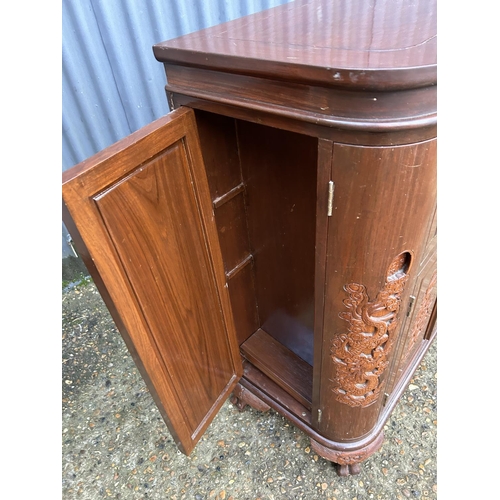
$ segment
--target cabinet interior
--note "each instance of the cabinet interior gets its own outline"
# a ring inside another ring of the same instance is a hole
[[[317,138],[211,113],[197,110],[196,119],[202,152],[208,179],[239,345],[243,356],[305,406],[311,408],[314,327],[314,294],[316,207],[316,175],[318,148]]]

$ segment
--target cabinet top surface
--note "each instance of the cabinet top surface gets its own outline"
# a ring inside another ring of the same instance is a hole
[[[369,88],[409,88],[436,84],[437,13],[435,0],[297,0],[286,4],[158,44],[153,47],[155,57],[161,62],[190,65],[225,71],[312,83]]]

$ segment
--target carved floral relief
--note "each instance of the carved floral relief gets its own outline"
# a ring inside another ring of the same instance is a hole
[[[406,349],[403,362],[405,362],[419,340],[421,341],[431,314],[436,294],[437,276],[437,271],[434,271],[426,290],[411,332],[409,338],[409,343]]]

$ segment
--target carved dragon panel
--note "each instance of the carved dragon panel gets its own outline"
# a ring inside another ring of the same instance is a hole
[[[335,336],[332,341],[331,356],[336,368],[336,373],[333,390],[338,401],[354,407],[365,407],[375,402],[381,390],[380,378],[389,364],[388,360],[395,338],[393,334],[399,323],[397,316],[400,308],[401,295],[408,278],[411,257],[408,252],[404,252],[394,259],[389,266],[385,283],[374,300],[370,301],[365,286],[361,284],[351,283],[343,287],[349,296],[343,301],[348,311],[339,312],[340,317],[349,323],[348,331]]]

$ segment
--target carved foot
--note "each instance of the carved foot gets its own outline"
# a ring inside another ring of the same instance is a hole
[[[382,431],[373,442],[368,445],[354,451],[341,451],[329,448],[310,438],[312,449],[320,456],[334,463],[338,475],[342,476],[355,475],[360,473],[361,469],[361,463],[378,450],[382,445],[384,438]]]
[[[230,399],[231,403],[235,406],[241,411],[242,411],[245,409],[246,405],[246,403],[242,402],[239,398],[233,395],[231,395]]]
[[[334,464],[336,468],[338,476],[342,476],[356,475],[361,472],[361,467],[360,463],[355,463],[351,464]]]
[[[245,388],[239,384],[237,384],[233,391],[230,401],[242,412],[248,404],[253,408],[257,410],[265,412],[271,408],[263,401]]]

